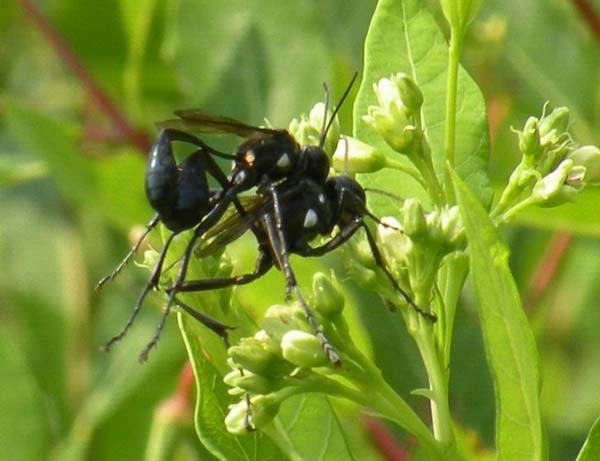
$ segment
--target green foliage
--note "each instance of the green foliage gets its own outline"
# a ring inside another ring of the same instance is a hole
[[[484,210],[465,184],[454,174],[453,178],[458,202],[470,245],[470,258],[473,286],[478,302],[479,311],[488,361],[496,388],[496,445],[498,452],[498,460],[508,460],[518,458],[535,460],[547,459],[541,416],[539,396],[541,386],[537,354],[533,334],[523,313],[519,295],[508,266],[509,252]]]
[[[598,458],[598,347],[600,257],[597,188],[587,187],[570,203],[555,208],[525,207],[498,232],[499,218],[489,219],[487,211],[521,158],[518,138],[509,127],[520,127],[550,99],[550,107],[570,107],[569,139],[584,145],[598,143],[598,43],[569,2],[486,1],[461,40],[465,69],[457,66],[456,102],[449,105],[449,33],[439,2],[410,0],[298,2],[284,8],[279,1],[118,0],[35,2],[126,120],[151,141],[155,135],[154,122],[168,117],[175,108],[195,107],[260,125],[265,117],[275,126],[284,127],[322,99],[322,81],[327,82],[334,101],[356,69],[363,78],[340,113],[341,134],[354,134],[347,150],[363,184],[411,199],[406,204],[368,192],[369,209],[378,216],[394,215],[408,237],[377,229],[378,243],[403,289],[422,307],[436,312],[437,323],[427,323],[388,287],[387,281],[362,257],[360,236],[333,255],[317,260],[292,259],[303,292],[309,293],[314,272],[334,268],[339,282],[322,285],[344,294],[328,299],[336,305],[323,322],[332,342],[344,354],[341,369],[325,366],[293,371],[277,389],[306,388],[282,399],[276,418],[256,432],[235,437],[226,430],[225,415],[241,395],[230,395],[222,378],[232,370],[220,338],[180,313],[180,332],[172,319],[148,363],[139,366],[135,357],[153,333],[163,295],[152,293],[127,338],[106,356],[97,349],[123,325],[148,272],[132,264],[98,295],[92,287],[127,251],[126,235],[152,215],[143,193],[144,155],[114,127],[80,78],[74,76],[21,7],[25,2],[8,2],[0,11],[0,259],[3,271],[0,283],[0,451],[17,460],[96,460],[261,459],[379,460],[383,458],[358,421],[361,406],[387,419],[399,446],[413,446],[409,459],[593,460]],[[230,339],[233,344],[263,328],[280,338],[288,327],[263,320],[269,306],[283,302],[283,276],[275,271],[248,287],[185,296],[190,304],[232,326]],[[423,94],[422,110],[404,116],[409,152],[395,152],[363,118],[378,101],[372,84],[403,71]],[[568,231],[575,237],[550,290],[533,305],[528,304],[528,286],[551,231]],[[247,272],[253,268],[255,242],[245,237],[231,246],[224,258],[193,263],[190,276],[198,279],[211,271]],[[452,32],[462,34],[473,13],[461,19],[461,9],[481,3],[444,1],[445,12],[456,19]],[[193,363],[197,388],[182,396],[177,379],[188,356]],[[449,107],[456,107],[453,184],[447,171]],[[182,406],[167,418],[160,410],[176,396]],[[398,312],[389,312],[376,294],[394,297]],[[209,139],[210,143],[230,150],[231,140]],[[336,166],[343,170],[345,150],[338,148]],[[572,186],[580,169],[557,184]],[[151,235],[149,249],[161,247],[159,235]],[[185,238],[168,255],[174,263]],[[405,442],[410,433],[418,437],[417,447]],[[471,281],[462,292],[469,265]],[[436,408],[430,425],[428,404]]]

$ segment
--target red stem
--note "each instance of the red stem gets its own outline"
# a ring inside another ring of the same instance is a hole
[[[573,5],[579,12],[583,19],[587,24],[589,28],[596,38],[600,40],[600,17],[597,13],[592,4],[587,0],[572,0]]]
[[[100,87],[71,50],[66,42],[58,32],[47,20],[36,6],[29,0],[19,0],[20,5],[35,27],[39,30],[56,53],[78,79],[83,87],[87,92],[93,104],[110,119],[118,135],[126,139],[132,145],[145,154],[149,150],[150,142],[147,136],[134,128],[109,97]]]
[[[538,264],[530,282],[525,298],[525,308],[528,310],[532,309],[540,300],[554,279],[570,245],[572,237],[569,233],[563,232],[555,232],[552,236],[550,242],[547,246],[541,260]]]
[[[387,428],[377,419],[368,415],[362,415],[361,422],[370,436],[373,443],[384,461],[408,461],[408,452],[401,447]]]

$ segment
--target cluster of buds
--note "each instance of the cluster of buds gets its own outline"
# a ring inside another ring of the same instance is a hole
[[[588,183],[597,182],[600,178],[600,148],[590,145],[578,146],[572,139],[568,131],[569,123],[569,110],[565,107],[559,107],[540,118],[529,117],[522,130],[515,130],[519,139],[519,148],[522,154],[521,162],[512,173],[507,186],[492,214],[496,217],[502,216],[505,220],[516,212],[528,205],[537,205],[547,207],[556,206],[574,199],[575,195]]]
[[[323,387],[318,384],[321,371],[326,375],[335,373],[337,367],[329,361],[320,340],[311,330],[300,305],[273,305],[267,311],[261,324],[262,329],[252,337],[244,338],[236,345],[228,349],[228,363],[233,370],[224,377],[224,382],[231,387],[229,394],[241,397],[238,403],[231,405],[225,421],[229,431],[238,434],[258,428],[264,428],[276,416],[282,401],[299,393],[320,391]],[[336,280],[321,273],[317,273],[313,278],[313,287],[312,304],[316,311],[315,316],[321,325],[325,334],[343,358],[344,342],[339,339],[347,336],[347,327],[341,314],[344,306],[344,297]]]
[[[378,105],[369,106],[367,115],[363,116],[363,121],[379,133],[390,147],[397,152],[411,156],[420,143],[416,142],[423,136],[420,127],[420,110],[423,103],[423,96],[419,88],[410,77],[403,73],[399,73],[388,78],[383,78],[372,86],[377,97]]]
[[[301,145],[319,145],[323,130],[333,114],[328,110],[326,111],[325,103],[319,102],[314,105],[307,116],[303,114],[299,120],[294,118],[288,126],[288,130]],[[338,119],[336,117],[329,128],[324,141],[323,148],[326,153],[332,155],[336,148],[340,135],[340,128]]]
[[[382,255],[386,266],[405,292],[428,303],[435,278],[442,260],[449,253],[462,250],[466,247],[466,236],[457,206],[437,208],[427,213],[417,199],[406,199],[402,205],[400,222],[394,217],[384,217],[377,228],[377,245]],[[368,241],[364,239],[353,242],[355,258],[349,258],[351,275],[364,287],[376,291],[393,304],[404,303],[393,290],[388,279],[379,270],[370,252]]]

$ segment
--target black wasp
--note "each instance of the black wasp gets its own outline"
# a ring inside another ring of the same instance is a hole
[[[322,182],[328,176],[329,160],[321,146],[301,146],[287,130],[251,126],[230,118],[211,116],[197,110],[183,110],[174,112],[179,118],[159,124],[163,129],[150,151],[145,176],[145,190],[149,203],[157,213],[149,222],[144,233],[116,269],[97,284],[98,289],[118,274],[135,253],[146,236],[160,221],[172,232],[159,255],[150,277],[139,298],[123,330],[106,343],[105,350],[122,339],[135,319],[148,292],[158,285],[167,251],[175,236],[185,230],[195,228],[191,239],[182,257],[176,281],[169,291],[169,297],[155,335],[139,356],[143,361],[157,341],[173,302],[177,303],[183,308],[222,336],[225,327],[180,302],[175,296],[185,277],[191,256],[197,240],[216,224],[232,203],[241,217],[247,214],[238,199],[238,194],[256,187],[274,183],[297,176],[306,176]],[[211,133],[229,133],[245,138],[233,155],[217,152],[190,132]],[[172,148],[172,143],[177,141],[189,144],[197,149],[177,165]],[[233,161],[232,172],[227,177],[212,157],[222,157]],[[221,189],[208,189],[208,174],[220,184]],[[260,243],[267,238],[260,230],[253,229]],[[326,133],[334,119],[335,113],[321,132]],[[348,95],[349,86],[341,101]]]

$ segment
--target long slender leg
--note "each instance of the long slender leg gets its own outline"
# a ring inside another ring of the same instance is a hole
[[[148,280],[133,309],[127,322],[121,332],[106,342],[102,348],[105,351],[109,351],[113,344],[119,342],[126,334],[133,323],[139,312],[142,304],[147,294],[151,289],[156,287],[158,284],[167,251],[176,233],[172,233],[169,237],[160,253],[157,261]]]
[[[408,304],[420,314],[433,321],[437,320],[435,315],[424,310],[417,306],[409,295],[399,285],[387,268],[376,244],[375,240],[367,226],[360,217],[356,217],[349,225],[341,229],[340,233],[335,236],[324,244],[318,247],[306,247],[296,252],[303,256],[308,257],[321,256],[337,248],[347,241],[361,226],[365,231],[370,249],[376,264],[384,273],[396,291],[398,291]]]
[[[298,250],[297,253],[302,256],[309,257],[315,257],[322,256],[334,250],[349,240],[362,225],[362,218],[358,217],[346,226],[340,229],[340,232],[322,245],[315,247],[306,246],[306,247]]]
[[[394,278],[385,265],[385,264],[377,246],[374,238],[367,226],[363,221],[360,225],[365,231],[370,248],[372,254],[376,263],[385,274],[390,281],[395,290],[399,292],[408,304],[420,314],[434,322],[438,320],[435,315],[420,308],[404,290],[399,286]]]
[[[120,272],[130,260],[137,251],[143,241],[150,232],[157,224],[160,220],[157,213],[147,224],[143,233],[141,237],[137,240],[133,246],[124,258],[114,270],[108,275],[102,278],[97,284],[95,288],[97,292],[102,288],[105,283],[114,279]]]
[[[261,249],[258,257],[256,261],[254,272],[225,278],[216,278],[185,281],[178,287],[177,292],[193,292],[209,290],[223,288],[236,285],[242,285],[250,283],[265,274],[271,268],[273,264],[269,254],[265,249]],[[171,291],[172,287],[168,287],[167,292]]]
[[[192,236],[186,247],[181,263],[176,280],[170,291],[158,325],[153,336],[141,352],[139,358],[142,362],[146,360],[150,351],[156,346],[169,314],[176,295],[185,278],[187,270],[195,244],[200,237],[218,221],[237,192],[235,188],[231,188],[224,197],[211,211],[200,224],[196,227]]]
[[[298,286],[296,278],[289,262],[287,246],[281,215],[281,211],[277,192],[273,184],[270,184],[268,188],[272,196],[273,201],[274,219],[268,214],[263,218],[265,223],[273,251],[278,260],[279,266],[284,273],[286,281],[286,298],[288,295],[288,290],[293,290],[304,311],[305,316],[316,337],[320,340],[322,346],[330,362],[336,366],[340,364],[340,357],[334,348],[324,334],[314,315],[304,299]]]
[[[226,349],[230,346],[228,338],[228,330],[235,328],[233,327],[225,325],[214,319],[198,311],[176,297],[174,299],[174,303],[190,316],[197,320],[209,329],[221,337],[224,342]]]

